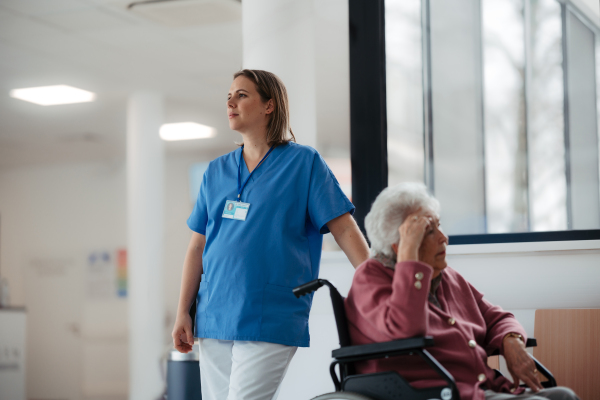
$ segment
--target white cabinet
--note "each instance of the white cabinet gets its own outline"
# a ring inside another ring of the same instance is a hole
[[[0,399],[22,400],[26,400],[25,381],[25,351],[26,329],[26,314],[24,309],[16,308],[0,308]]]

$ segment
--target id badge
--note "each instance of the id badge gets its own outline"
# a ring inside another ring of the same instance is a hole
[[[222,217],[224,218],[245,221],[248,211],[250,204],[236,201],[227,200],[225,206]]]

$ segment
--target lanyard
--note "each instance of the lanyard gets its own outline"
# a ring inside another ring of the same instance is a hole
[[[252,173],[251,171],[242,185],[241,180],[241,167],[243,151],[243,145],[241,151],[238,166],[238,193],[237,200],[241,202],[241,194],[248,181],[254,172],[263,162],[268,156],[271,152],[274,149],[275,145],[273,145],[253,170]]]

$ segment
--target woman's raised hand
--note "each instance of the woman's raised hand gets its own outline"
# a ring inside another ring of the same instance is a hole
[[[431,218],[425,215],[419,209],[418,211],[408,216],[399,228],[400,240],[398,244],[397,261],[419,261],[419,250],[425,234],[427,230],[432,222]]]
[[[191,316],[188,314],[184,314],[177,317],[172,333],[172,336],[175,349],[182,353],[186,353],[191,352],[194,341],[192,330],[192,325]]]

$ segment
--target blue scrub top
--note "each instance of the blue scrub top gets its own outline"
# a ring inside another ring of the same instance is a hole
[[[336,179],[318,152],[311,147],[290,143],[276,147],[260,166],[256,168],[242,193],[241,202],[251,203],[245,221],[222,218],[226,200],[237,200],[238,170],[241,148],[212,161],[205,172],[195,207],[187,222],[191,230],[207,236],[203,256],[203,272],[197,298],[196,337],[229,340],[259,341],[305,347],[309,345],[308,317],[312,301],[312,295],[295,298],[291,288],[318,278],[322,244],[322,235],[329,232],[326,223],[348,212],[353,213],[355,208],[342,191]],[[242,157],[242,183],[250,173]]]

